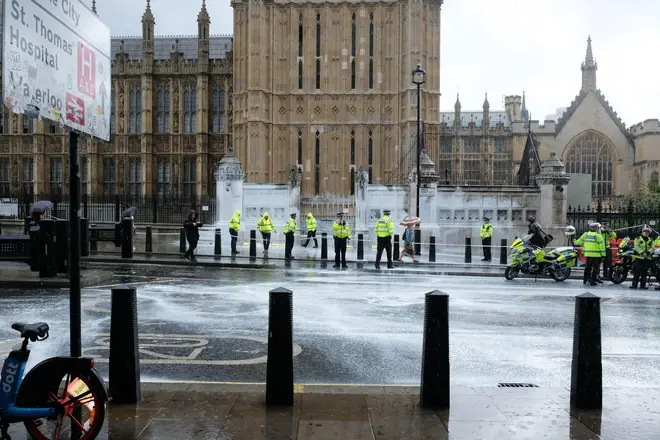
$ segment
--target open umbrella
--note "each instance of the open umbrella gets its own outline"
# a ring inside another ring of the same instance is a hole
[[[121,213],[121,218],[125,218],[129,217],[134,216],[137,211],[137,207],[133,206],[124,210],[122,214]]]
[[[32,213],[40,214],[43,213],[48,210],[52,210],[54,206],[52,202],[47,200],[43,200],[33,204],[31,210]]]
[[[418,217],[414,216],[406,216],[402,221],[399,226],[406,226],[416,225],[420,223],[421,223],[421,221]]]

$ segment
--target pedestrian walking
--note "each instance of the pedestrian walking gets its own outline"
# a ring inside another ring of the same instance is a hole
[[[240,210],[236,210],[229,223],[229,230],[231,238],[231,254],[234,255],[239,254],[237,248],[238,232],[240,228]]]
[[[269,257],[268,256],[268,251],[272,232],[277,232],[272,221],[269,216],[268,212],[264,212],[263,216],[257,223],[257,229],[260,233],[262,237],[263,247],[263,253],[265,258]]]
[[[480,232],[480,236],[482,241],[483,255],[482,261],[488,262],[492,261],[491,248],[491,244],[493,232],[493,226],[489,223],[490,219],[488,217],[484,217],[484,223],[481,228]]]
[[[197,221],[197,213],[191,209],[186,219],[183,224],[186,236],[189,246],[188,250],[185,252],[184,257],[189,260],[195,262],[197,261],[195,257],[194,252],[197,246],[199,239],[199,230],[203,225],[202,223]]]
[[[419,261],[415,258],[414,247],[414,235],[415,225],[409,224],[404,231],[403,236],[404,245],[403,250],[398,261],[403,263],[403,258],[406,256],[411,258],[415,264]]]
[[[601,234],[605,241],[606,252],[605,253],[605,257],[603,261],[603,278],[607,279],[611,278],[612,262],[612,257],[611,240],[617,240],[617,234],[611,230],[608,222],[603,222],[601,228]]]
[[[639,284],[640,289],[647,290],[647,275],[652,255],[654,250],[652,238],[649,235],[651,231],[650,226],[646,225],[642,228],[642,235],[638,237],[634,240],[633,257],[633,280],[630,289],[637,289]]]
[[[596,286],[598,277],[600,260],[605,256],[605,245],[604,240],[599,231],[600,224],[596,223],[590,223],[588,232],[583,233],[581,237],[575,240],[575,245],[583,245],[582,254],[587,258],[587,263],[584,271],[583,280],[583,284],[589,283],[592,286]]]
[[[295,259],[292,255],[292,250],[294,245],[296,226],[296,219],[297,215],[296,213],[292,213],[284,228],[285,240],[285,259]]]
[[[334,268],[340,268],[340,262],[343,268],[347,268],[346,257],[346,253],[348,242],[351,238],[350,233],[350,227],[344,219],[344,213],[340,211],[337,215],[337,219],[333,223],[333,232],[335,255],[335,261]]]
[[[394,233],[394,225],[390,217],[391,211],[392,210],[386,209],[383,212],[383,216],[378,220],[375,231],[377,236],[377,251],[375,267],[376,269],[380,269],[380,261],[383,251],[386,251],[387,261],[387,268],[393,268],[392,257],[392,245],[391,240]]]
[[[317,226],[316,224],[316,220],[311,212],[307,214],[307,221],[306,219],[307,226],[307,236],[306,240],[302,246],[306,248],[309,243],[312,237],[314,241],[314,248],[318,248],[318,243],[316,237],[316,230]]]

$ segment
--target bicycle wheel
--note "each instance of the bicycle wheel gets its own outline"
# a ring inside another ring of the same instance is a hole
[[[55,419],[37,419],[24,421],[25,427],[34,440],[66,440],[71,439],[71,429],[77,427],[80,434],[78,440],[94,440],[100,432],[104,421],[106,408],[98,380],[83,375],[69,372],[63,377],[59,384],[40,391],[38,396],[34,396],[30,399],[37,403],[36,407],[53,407],[57,409],[59,416]]]

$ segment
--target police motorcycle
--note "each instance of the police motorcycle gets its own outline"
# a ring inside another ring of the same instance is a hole
[[[521,273],[534,276],[548,276],[559,282],[564,281],[571,275],[571,268],[575,266],[577,261],[577,253],[573,246],[569,246],[559,247],[547,253],[541,248],[531,245],[528,241],[532,238],[532,234],[525,234],[514,241],[511,246],[508,254],[509,260],[504,275],[507,280],[513,280]],[[565,235],[569,237],[575,234],[575,228],[572,226],[568,226],[565,231]]]
[[[633,244],[629,237],[625,237],[619,244],[618,251],[615,256],[621,259],[612,266],[610,280],[615,284],[620,284],[627,280],[628,274],[632,272],[633,268]],[[656,249],[653,255],[654,265],[655,267],[655,263],[660,257],[659,249]]]

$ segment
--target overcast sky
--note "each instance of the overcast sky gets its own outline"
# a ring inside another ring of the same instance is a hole
[[[561,107],[567,107],[579,91],[581,78],[580,65],[585,56],[587,35],[592,37],[594,55],[598,63],[598,86],[626,124],[630,125],[649,118],[660,118],[660,2],[653,0],[631,0],[624,2],[609,0],[555,0],[551,2],[539,0],[446,0],[443,6],[442,24],[441,85],[441,110],[451,111],[459,91],[463,110],[480,110],[487,91],[492,110],[503,108],[503,95],[526,93],[528,106],[533,118],[542,120]],[[158,35],[197,35],[196,17],[202,0],[151,0]],[[140,20],[146,3],[134,0],[97,0],[99,17],[110,27],[113,36],[138,36],[141,32]],[[233,29],[232,9],[228,0],[207,0],[212,34],[231,34]]]

